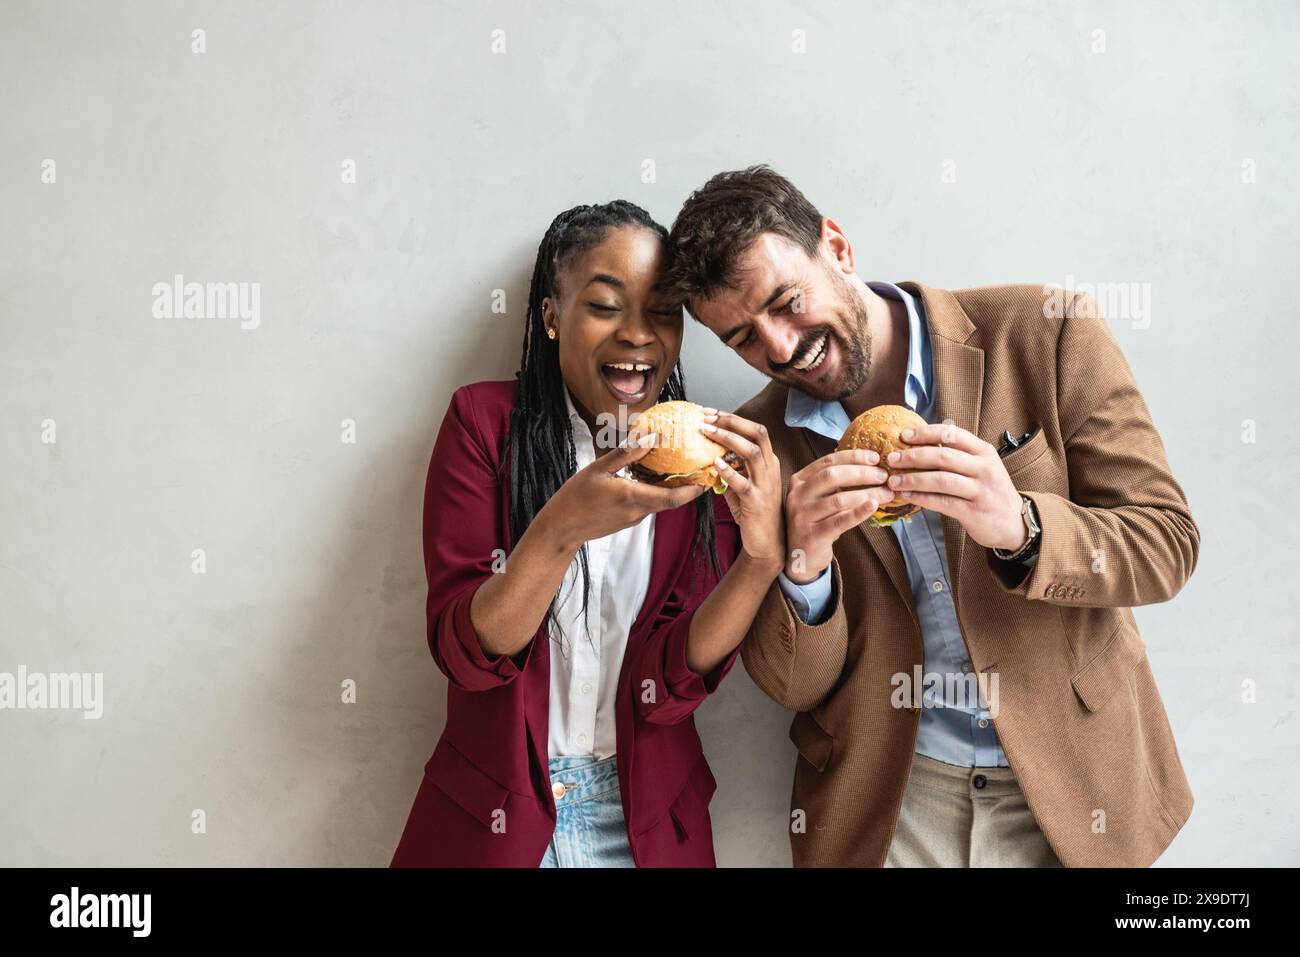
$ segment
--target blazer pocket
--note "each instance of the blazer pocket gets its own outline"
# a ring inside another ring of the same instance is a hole
[[[679,836],[684,840],[691,829],[690,823],[706,812],[717,785],[703,752],[701,752],[677,789],[677,793],[658,806],[638,806],[634,811],[633,835],[639,837],[670,820]]]
[[[809,712],[800,712],[795,715],[789,730],[789,736],[801,756],[816,768],[820,772],[825,770],[831,758],[833,749],[833,737],[819,725]]]
[[[716,790],[717,783],[706,760],[702,754],[682,791],[674,800],[669,810],[676,831],[680,839],[686,840],[699,825],[700,820],[707,820],[708,807]]]
[[[1138,633],[1126,623],[1121,623],[1103,649],[1073,675],[1071,681],[1074,690],[1089,712],[1099,712],[1111,699],[1117,690],[1129,681],[1135,667],[1146,658],[1146,649]]]
[[[1048,445],[1045,433],[1040,426],[1029,441],[1002,457],[1002,461],[1010,477],[1019,472],[1025,470],[1037,461],[1047,449]]]
[[[425,773],[431,782],[471,816],[490,829],[497,819],[497,812],[503,811],[508,797],[513,792],[484,772],[444,737],[437,745],[425,768]]]

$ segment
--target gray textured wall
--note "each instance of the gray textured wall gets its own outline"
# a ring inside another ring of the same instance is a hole
[[[668,222],[687,193],[715,171],[765,160],[792,177],[854,240],[864,276],[959,287],[999,282],[1134,283],[1151,308],[1112,318],[1204,532],[1200,568],[1175,602],[1137,612],[1197,801],[1193,816],[1162,864],[1300,863],[1295,554],[1296,265],[1300,7],[1295,3],[722,3],[329,3],[4,2],[0,18],[0,670],[103,672],[105,705],[98,721],[65,711],[0,711],[0,863],[386,865],[442,721],[446,689],[424,647],[419,522],[426,460],[450,392],[461,382],[512,375],[531,254],[552,214],[576,202],[629,197]],[[698,719],[719,783],[714,815],[720,864],[788,865],[785,825],[793,758],[784,714],[737,671]],[[260,285],[260,321],[156,316],[153,285],[174,278]],[[763,383],[703,330],[689,328],[683,355],[695,399],[734,407]],[[490,312],[495,288],[508,290],[508,316]],[[357,681],[357,704],[339,703],[343,680]],[[193,810],[206,812],[207,833],[192,834]],[[342,442],[342,420],[356,421],[356,443]]]

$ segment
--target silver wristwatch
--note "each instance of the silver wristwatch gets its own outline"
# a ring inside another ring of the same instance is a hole
[[[995,557],[1004,560],[1017,560],[1025,556],[1035,545],[1041,532],[1041,528],[1032,499],[1022,494],[1022,503],[1021,516],[1027,529],[1028,534],[1025,543],[1018,549],[1011,552],[1001,549],[995,548],[991,550]]]

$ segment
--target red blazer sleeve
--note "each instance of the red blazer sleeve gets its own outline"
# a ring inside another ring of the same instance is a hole
[[[429,646],[436,663],[452,684],[466,691],[490,690],[514,680],[522,671],[531,650],[531,642],[515,656],[486,656],[470,619],[470,603],[477,588],[493,574],[494,561],[504,560],[505,532],[501,525],[501,488],[496,472],[497,455],[480,428],[470,390],[463,386],[455,391],[435,442],[426,483],[423,518],[423,541],[428,594],[426,609]]]
[[[707,675],[697,674],[687,666],[686,651],[691,622],[697,609],[720,581],[707,557],[702,571],[696,572],[695,555],[684,559],[684,567],[659,613],[648,637],[640,651],[639,679],[633,693],[641,714],[648,721],[659,724],[675,724],[689,717],[704,699],[715,690],[734,664],[740,645]],[[740,531],[722,495],[714,498],[714,527],[719,563],[724,575],[740,551]],[[694,503],[683,508],[694,509]]]

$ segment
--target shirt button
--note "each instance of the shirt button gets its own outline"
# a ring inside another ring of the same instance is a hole
[[[962,672],[966,673],[970,673],[972,670],[972,665],[968,662],[964,662],[961,666]]]
[[[556,800],[563,798],[566,792],[566,786],[560,782],[553,783],[552,792],[553,796]]]
[[[944,587],[942,580],[935,580],[931,585],[932,592],[937,593],[942,592]]]
[[[585,745],[587,741],[587,736],[584,734],[579,734],[577,739],[579,744]]]
[[[591,687],[590,683],[583,683],[581,687],[582,694],[587,694],[591,692]]]
[[[986,786],[987,780],[985,776],[981,774],[978,774],[973,777],[972,783],[975,788],[981,790]]]
[[[988,719],[978,719],[978,726],[983,729],[988,727],[989,723]]]

